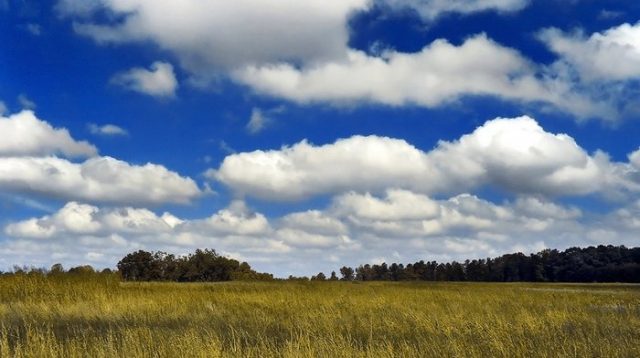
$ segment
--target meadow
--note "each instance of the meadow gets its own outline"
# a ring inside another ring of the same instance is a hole
[[[0,357],[640,357],[640,286],[616,284],[442,283],[436,282],[279,282],[171,283],[120,282],[116,275],[64,276],[24,275],[0,276]]]

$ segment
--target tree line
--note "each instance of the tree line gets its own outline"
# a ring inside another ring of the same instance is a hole
[[[561,251],[548,249],[534,254],[526,255],[521,253],[509,254],[494,258],[479,259],[457,262],[439,263],[435,261],[420,261],[406,265],[394,263],[390,264],[366,264],[353,268],[345,266],[340,269],[341,281],[460,281],[513,282],[525,281],[530,282],[640,282],[640,247],[628,248],[624,246],[601,245],[596,247],[579,248],[575,247]],[[322,273],[311,277],[312,280],[324,280],[326,275]]]
[[[528,255],[522,253],[506,254],[499,257],[440,263],[436,261],[422,261],[406,264],[398,263],[366,264],[355,267],[344,266],[338,270],[339,274],[334,271],[328,276],[321,272],[310,277],[301,277],[289,276],[287,280],[298,281],[461,281],[502,282],[621,282],[640,283],[640,247],[628,248],[624,246],[601,246],[583,248],[573,247],[562,251],[549,249]],[[275,280],[273,274],[257,272],[247,263],[222,256],[212,249],[198,249],[194,253],[183,256],[178,256],[161,252],[149,252],[141,250],[127,254],[117,263],[117,272],[107,268],[99,272],[89,265],[82,265],[66,270],[59,264],[55,264],[48,270],[41,268],[14,266],[13,271],[4,274],[71,275],[116,275],[127,281],[157,281],[202,282],[242,280]]]

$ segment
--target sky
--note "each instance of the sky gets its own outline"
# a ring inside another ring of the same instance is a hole
[[[605,244],[636,246],[640,243],[640,37],[640,2],[627,0],[197,0],[0,0],[0,270],[17,265],[48,267],[57,262],[69,267],[81,264],[113,268],[124,255],[139,249],[184,254],[208,247],[280,277],[313,274],[366,263],[464,260],[520,252]]]

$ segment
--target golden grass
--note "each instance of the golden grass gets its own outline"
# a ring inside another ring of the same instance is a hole
[[[239,282],[200,284],[156,283],[121,283],[112,276],[88,278],[59,277],[51,278],[24,275],[0,277],[0,357],[386,357],[640,357],[640,286],[616,285],[432,283],[264,282]]]

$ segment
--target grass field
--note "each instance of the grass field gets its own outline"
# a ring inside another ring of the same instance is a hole
[[[50,278],[24,275],[0,277],[0,356],[5,357],[279,357],[413,357],[640,357],[640,286],[624,285],[421,283],[281,282],[259,283],[238,282],[203,284],[149,283],[121,283],[111,275],[91,279],[70,277]]]

